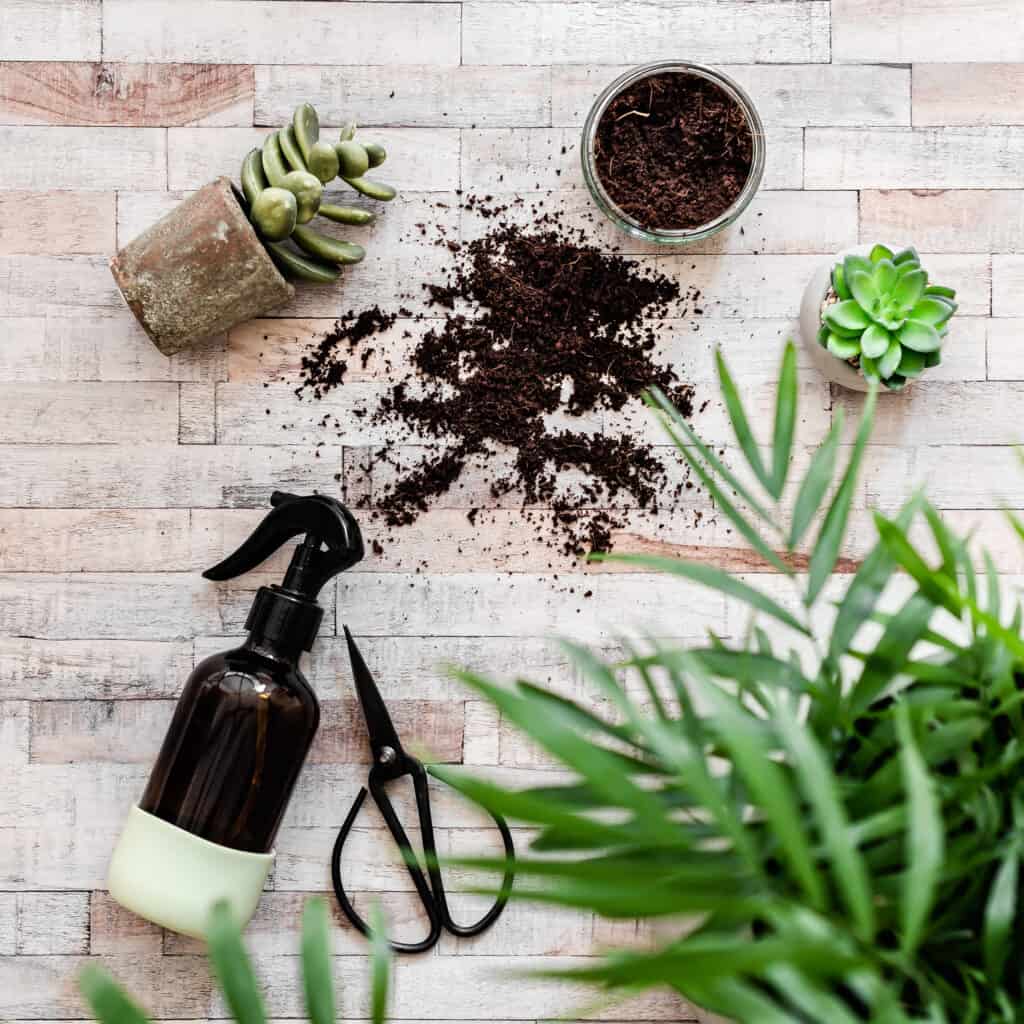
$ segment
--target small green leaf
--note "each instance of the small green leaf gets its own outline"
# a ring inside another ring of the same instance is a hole
[[[896,372],[888,377],[883,377],[882,382],[889,391],[902,391],[905,387],[908,380]]]
[[[824,315],[824,321],[832,327],[847,331],[853,330],[858,331],[867,327],[871,322],[870,317],[861,307],[856,300],[846,300],[832,305],[827,308]]]
[[[870,381],[880,381],[880,374],[875,360],[867,356],[862,356],[860,365],[863,376]]]
[[[813,519],[832,480],[843,425],[843,409],[838,407],[831,429],[824,441],[814,454],[805,476],[800,486],[791,518],[791,525],[788,544],[790,550],[795,549]]]
[[[894,256],[892,250],[881,244],[876,244],[872,249],[869,256],[870,262],[876,264],[882,260],[893,261]]]
[[[858,340],[843,338],[833,332],[828,332],[826,342],[826,347],[829,352],[838,358],[845,360],[853,359],[860,354],[861,348]]]
[[[945,286],[930,284],[925,288],[925,294],[930,296],[943,297],[952,300],[956,298],[956,290]]]
[[[861,351],[870,358],[877,359],[885,354],[889,348],[892,339],[888,331],[879,325],[873,323],[862,333],[860,343]]]
[[[899,343],[905,347],[921,353],[935,352],[941,345],[941,338],[936,330],[932,325],[909,319],[898,332]]]
[[[854,299],[864,313],[870,314],[877,308],[880,297],[880,292],[871,274],[861,270],[855,270],[849,280],[849,286]]]
[[[892,256],[892,262],[897,265],[905,263],[908,261],[914,261],[920,264],[920,258],[916,249],[912,247],[904,249]]]
[[[846,283],[842,264],[838,263],[833,266],[831,274],[831,281],[833,289],[836,293],[840,300],[849,300],[852,296]]]
[[[909,260],[897,266],[897,268],[899,277],[902,278],[911,273],[922,269],[916,260]]]
[[[878,367],[881,377],[885,380],[893,376],[897,369],[900,363],[903,349],[898,341],[894,339],[890,344],[887,350],[878,361]]]
[[[375,902],[372,908],[370,917],[371,941],[371,1016],[372,1024],[384,1024],[387,1014],[387,1006],[392,957],[392,953],[387,934],[383,912],[379,902]]]
[[[872,270],[873,266],[868,258],[855,254],[851,254],[844,259],[843,264],[843,268],[844,278],[848,285],[854,272],[860,270],[870,274]]]
[[[925,354],[925,368],[931,368],[940,365],[942,360],[941,351],[937,350]]]
[[[107,971],[93,964],[88,964],[81,972],[79,979],[79,988],[89,1005],[96,1020],[103,1024],[149,1024],[149,1019],[146,1015],[114,980]]]
[[[916,303],[909,313],[909,319],[932,325],[937,327],[946,322],[952,315],[954,311],[953,307],[937,298],[925,296]]]
[[[879,294],[883,296],[889,294],[895,286],[899,277],[897,268],[889,259],[883,259],[875,264],[873,275],[873,280]]]
[[[900,912],[902,930],[901,949],[904,955],[912,956],[923,937],[941,873],[944,855],[944,831],[939,802],[928,769],[917,748],[910,722],[908,706],[902,705],[897,712],[897,726],[901,747],[901,763],[909,813]]]
[[[798,386],[797,382],[796,349],[790,340],[785,347],[778,384],[773,438],[771,484],[770,492],[777,501],[784,491],[791,458],[797,410]]]
[[[213,906],[207,931],[208,952],[212,970],[221,988],[228,1006],[237,1024],[265,1024],[265,1013],[257,982],[237,924],[229,904],[225,901],[220,901]]]
[[[1012,930],[1016,920],[1019,877],[1019,861],[1020,853],[1019,842],[1013,841],[1010,845],[991,885],[986,903],[983,935],[984,957],[987,973],[994,983],[1001,978],[1009,954]]]
[[[838,559],[855,491],[860,464],[872,427],[874,410],[877,397],[877,387],[872,387],[866,398],[852,453],[842,479],[824,520],[810,559],[805,604],[812,604],[825,584]]]
[[[925,355],[917,352],[911,349],[901,347],[901,358],[897,369],[900,374],[905,377],[915,377],[921,374],[925,366]]]
[[[900,279],[893,291],[893,298],[902,309],[909,310],[922,298],[927,281],[927,274],[921,270],[914,270]]]
[[[721,390],[736,438],[752,470],[767,492],[772,493],[772,478],[764,467],[758,447],[751,430],[739,395],[720,350],[716,350],[716,362]]]
[[[306,904],[303,916],[301,949],[304,992],[307,1014],[312,1024],[335,1024],[335,1003],[331,961],[329,927],[329,914],[326,902],[321,898],[312,898]]]

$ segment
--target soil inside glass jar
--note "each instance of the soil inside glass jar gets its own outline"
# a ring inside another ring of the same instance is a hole
[[[620,210],[648,229],[677,230],[698,228],[712,221],[732,206],[748,180],[753,160],[753,137],[749,123],[740,105],[716,83],[697,75],[680,72],[662,72],[636,81],[609,103],[598,124],[594,145],[594,167],[609,198]]]

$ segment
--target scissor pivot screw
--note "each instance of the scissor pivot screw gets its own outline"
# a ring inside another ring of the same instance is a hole
[[[396,761],[397,757],[396,751],[391,746],[384,746],[381,750],[379,757],[380,764],[387,766],[392,764]]]

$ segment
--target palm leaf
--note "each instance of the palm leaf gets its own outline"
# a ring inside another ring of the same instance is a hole
[[[792,515],[788,544],[790,552],[797,547],[811,523],[832,481],[844,420],[841,407],[836,413],[832,426],[825,440],[813,456],[806,475],[801,483]]]
[[[150,1024],[149,1019],[146,1015],[114,980],[107,971],[95,965],[91,964],[82,969],[79,980],[79,986],[96,1020],[103,1024]]]
[[[716,350],[716,362],[720,383],[720,387],[737,441],[752,470],[767,492],[775,497],[773,476],[767,471],[762,461],[758,447],[751,430],[739,395],[720,350]]]
[[[225,901],[220,901],[213,907],[207,932],[207,942],[211,968],[219,984],[231,1013],[238,1024],[265,1024],[265,1011],[255,976],[241,937],[241,933],[229,904]]]
[[[326,901],[317,897],[307,902],[303,916],[301,952],[305,1003],[311,1024],[335,1024],[335,1003],[330,951],[329,916]]]
[[[798,388],[797,380],[796,351],[791,340],[785,346],[778,388],[773,437],[771,485],[768,490],[776,500],[780,499],[784,490],[791,460],[796,421]]]

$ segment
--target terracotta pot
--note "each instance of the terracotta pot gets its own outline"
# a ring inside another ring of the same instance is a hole
[[[869,391],[869,383],[861,373],[844,360],[840,359],[819,344],[817,338],[821,324],[822,306],[831,287],[831,271],[833,266],[851,254],[869,256],[872,245],[863,245],[844,249],[818,267],[812,275],[806,287],[801,305],[799,322],[801,342],[813,363],[825,379],[851,390],[865,392]],[[895,252],[904,247],[891,247]],[[912,386],[912,379],[906,386]]]
[[[116,254],[110,263],[113,276],[127,304],[158,349],[167,356],[291,301],[295,290],[278,271],[245,214],[230,179],[223,176],[199,190]]]

